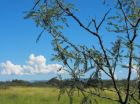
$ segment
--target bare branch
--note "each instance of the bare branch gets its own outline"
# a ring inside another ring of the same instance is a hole
[[[97,30],[97,24],[95,19],[92,19],[92,20],[94,24],[94,26]]]
[[[32,9],[34,10],[35,8],[41,0],[38,0],[35,4]]]
[[[44,28],[38,36],[36,40],[36,42],[37,44],[40,39],[45,30]]]
[[[111,7],[105,14],[103,18],[99,24],[97,28],[98,31],[99,29],[105,20],[107,15],[108,15],[111,10]]]
[[[137,27],[140,21],[140,18],[139,18],[134,27]]]
[[[85,26],[84,25],[73,13],[68,9],[70,8],[64,8],[62,4],[57,0],[56,0],[59,5],[61,8],[61,9],[65,11],[65,13],[66,13],[74,19],[76,20],[76,21],[79,25],[90,33],[96,36],[98,36],[98,34],[92,31],[88,28]]]

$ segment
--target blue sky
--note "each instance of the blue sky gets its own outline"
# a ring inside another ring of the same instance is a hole
[[[40,64],[40,60],[42,62],[42,66],[38,65],[37,67],[43,67],[48,68],[48,64],[53,66],[59,63],[50,61],[53,52],[51,44],[51,36],[50,38],[48,34],[43,34],[42,38],[40,39],[39,43],[36,44],[36,39],[41,30],[40,28],[37,28],[33,21],[24,19],[25,13],[25,11],[27,11],[31,9],[34,3],[34,0],[0,0],[0,8],[1,12],[0,21],[0,63],[3,67],[0,68],[0,70],[2,70],[8,66],[6,65],[11,65],[11,69],[17,67],[22,70],[23,67],[28,67],[32,66],[37,63],[38,64]],[[77,7],[79,11],[77,15],[85,24],[89,19],[89,16],[94,16],[92,17],[96,18],[98,22],[101,18],[100,18],[107,10],[106,8],[102,7],[100,0],[87,0],[81,0],[69,0],[73,2],[74,2]],[[64,30],[64,32],[70,40],[76,44],[85,44],[89,46],[91,46],[93,42],[98,45],[98,42],[90,35],[86,32],[80,29],[78,25],[70,19],[69,20],[70,24],[70,28]],[[39,72],[37,71],[30,75],[26,74],[22,74],[18,75],[11,71],[9,74],[0,74],[0,80],[10,80],[14,79],[33,80],[45,80],[53,77],[57,75],[54,71],[47,73],[42,70],[41,74],[36,72]],[[114,36],[111,35],[106,38],[106,36],[101,36],[105,39],[104,43],[108,46],[109,41],[114,39]],[[107,34],[105,30],[103,28],[101,33],[105,33]],[[44,59],[43,63],[39,58]],[[33,65],[28,62],[33,61]],[[32,58],[30,57],[33,56]]]

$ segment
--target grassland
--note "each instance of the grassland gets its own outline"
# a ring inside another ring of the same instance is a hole
[[[4,89],[0,89],[0,104],[69,104],[69,98],[65,94],[61,97],[60,101],[58,101],[59,89],[52,87],[53,88],[49,87],[11,87]],[[98,103],[101,104],[118,104],[115,102],[113,102],[109,100],[105,100],[98,98],[95,99],[100,102]],[[74,98],[74,104],[79,104],[79,101],[80,103],[82,97],[80,95],[79,97],[77,93],[75,93]],[[115,96],[110,93],[108,93],[108,95],[113,96]]]

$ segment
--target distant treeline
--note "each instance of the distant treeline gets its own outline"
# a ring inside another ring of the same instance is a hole
[[[76,81],[72,79],[60,80],[57,79],[57,78],[53,78],[47,81],[35,81],[31,82],[22,80],[17,80],[17,79],[10,81],[4,81],[6,82],[0,81],[0,88],[7,88],[9,86],[27,86],[38,87],[42,87],[55,86],[53,87],[65,86],[69,87],[70,86],[75,82],[79,83],[77,84],[81,84],[85,87],[99,87],[97,86],[109,88],[113,86],[112,81],[110,80],[93,80],[95,79],[91,80],[83,79]],[[127,84],[127,81],[122,79],[123,80],[118,80],[117,83],[118,85],[123,87],[124,86]],[[132,87],[135,86],[137,86],[136,80],[131,80],[131,83],[130,83]]]

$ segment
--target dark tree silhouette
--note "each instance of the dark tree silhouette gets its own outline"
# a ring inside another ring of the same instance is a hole
[[[103,99],[107,99],[113,102],[118,102],[121,104],[140,104],[140,101],[138,97],[139,92],[137,87],[139,78],[140,56],[139,50],[140,48],[140,43],[135,41],[139,36],[140,9],[138,4],[139,0],[112,0],[112,2],[105,0],[103,6],[111,4],[112,5],[100,20],[102,20],[99,22],[94,18],[85,25],[85,24],[72,12],[76,10],[74,6],[70,3],[67,3],[63,0],[38,0],[34,5],[32,10],[30,10],[25,18],[32,18],[38,26],[42,27],[43,31],[39,35],[37,39],[37,43],[40,38],[43,32],[46,31],[53,37],[52,43],[54,47],[55,54],[53,60],[61,61],[64,65],[63,69],[71,75],[71,79],[72,83],[71,82],[70,88],[65,87],[65,85],[61,83],[60,90],[60,95],[66,92],[70,99],[70,103],[73,103],[73,95],[76,88],[83,95],[83,99],[80,104],[89,104],[97,100],[92,100],[95,96]],[[94,42],[92,43],[94,47],[88,47],[85,45],[76,45],[69,41],[65,36],[62,31],[62,29],[67,27],[69,23],[66,21],[69,16],[84,30],[88,33],[92,35],[97,40],[99,44],[98,46],[94,46]],[[101,27],[106,29],[108,32],[108,34],[116,34],[117,36],[115,41],[112,41],[111,48],[109,48],[105,45],[101,36],[103,33],[101,35]],[[121,68],[122,70],[127,69],[126,84],[119,86],[115,77],[115,73]],[[112,81],[113,89],[107,89],[103,86],[102,81],[102,73],[106,74]],[[83,75],[90,71],[92,72],[88,79],[87,83],[88,85],[90,81],[90,85],[91,86],[85,89],[83,81],[81,79],[82,75]],[[131,86],[131,80],[132,72],[135,68],[138,76],[134,87]],[[110,91],[116,96],[115,98],[110,96],[104,95],[106,90]],[[112,11],[118,13],[114,14],[108,14]],[[91,81],[96,82],[96,86],[91,83]],[[105,24],[107,25],[102,25]]]

